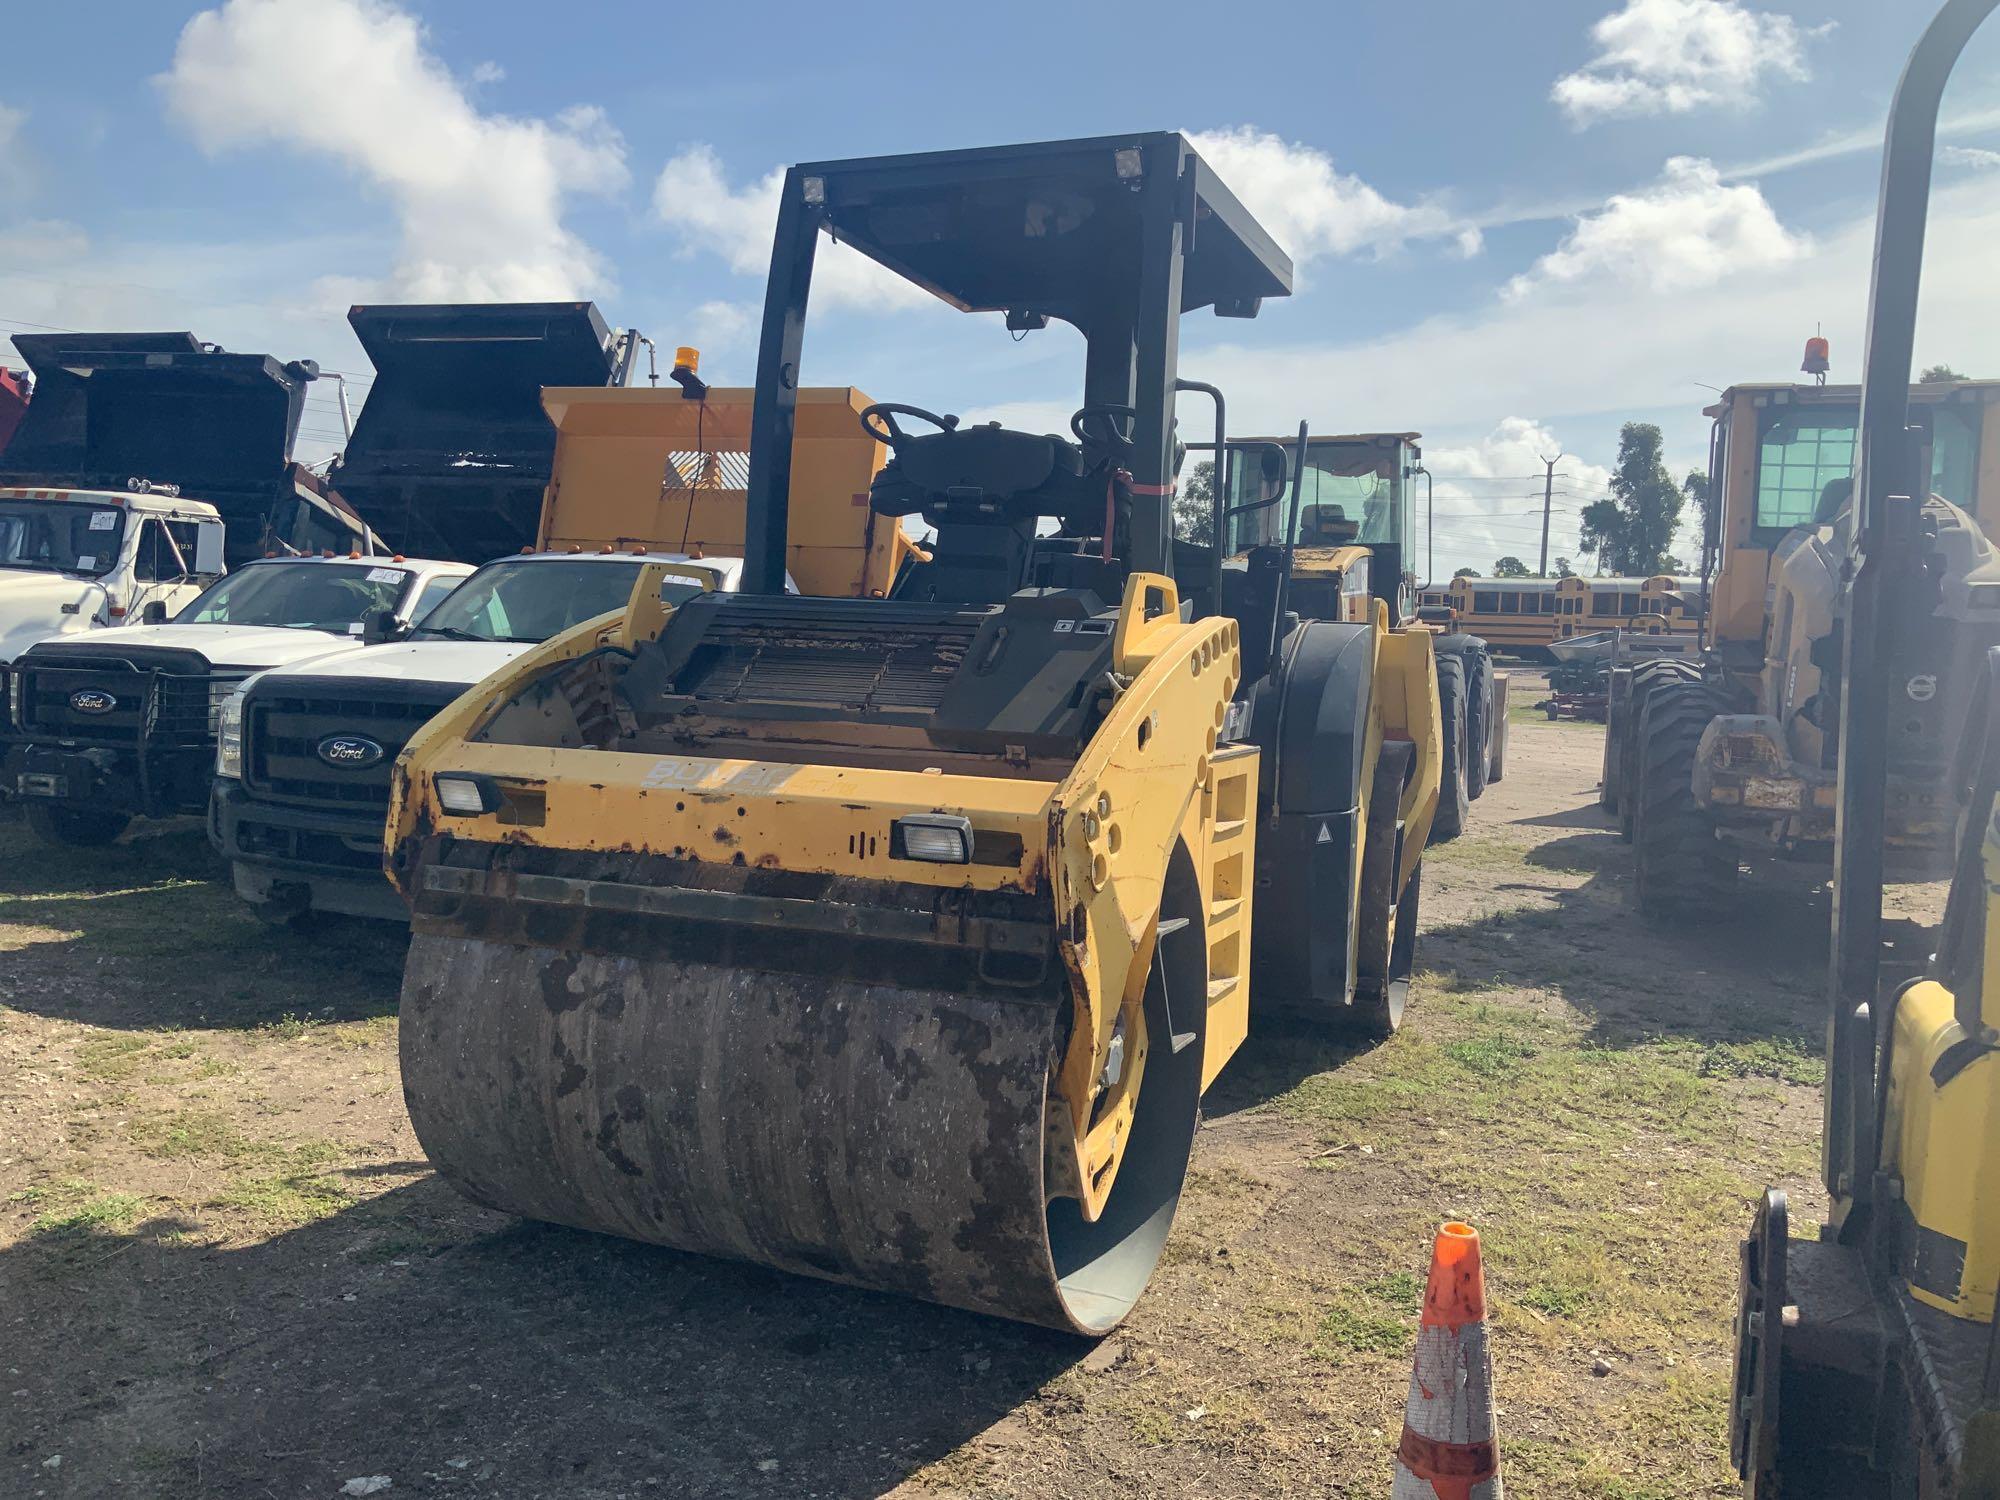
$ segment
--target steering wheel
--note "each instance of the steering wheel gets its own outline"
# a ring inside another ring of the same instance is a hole
[[[960,419],[955,415],[939,415],[915,406],[895,403],[873,403],[858,414],[862,428],[871,438],[889,444],[893,449],[909,437],[894,420],[897,415],[915,418],[941,431],[956,431]]]
[[[1084,406],[1075,412],[1070,421],[1070,430],[1079,443],[1089,447],[1125,450],[1133,447],[1136,408],[1126,404],[1101,403]]]

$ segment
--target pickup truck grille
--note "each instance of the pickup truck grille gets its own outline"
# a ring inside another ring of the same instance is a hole
[[[32,655],[17,661],[14,669],[21,679],[19,737],[30,739],[54,739],[106,747],[137,748],[143,744],[161,748],[197,748],[214,743],[215,708],[247,673],[179,671],[117,657],[67,656],[60,661],[40,662]]]
[[[319,680],[273,684],[269,691],[252,690],[246,706],[245,788],[262,797],[328,808],[368,812],[387,811],[391,768],[398,753],[422,725],[448,705],[464,690],[451,684]],[[361,743],[361,757],[343,760],[322,752],[335,740]]]

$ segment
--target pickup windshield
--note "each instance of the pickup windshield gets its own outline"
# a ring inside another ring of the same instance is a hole
[[[124,531],[125,513],[116,506],[84,502],[0,499],[0,567],[101,576],[111,570],[117,561]]]
[[[244,625],[345,632],[358,627],[368,609],[396,607],[413,575],[403,568],[362,563],[346,564],[302,560],[253,563],[212,585],[176,616],[176,623]]]
[[[625,608],[643,560],[595,560],[554,558],[522,558],[492,563],[472,575],[423,619],[416,637],[540,643],[572,626]],[[662,595],[675,602],[701,592],[698,584],[667,582]]]

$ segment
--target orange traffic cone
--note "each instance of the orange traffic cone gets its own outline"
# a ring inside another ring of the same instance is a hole
[[[1397,1452],[1392,1500],[1503,1500],[1492,1406],[1492,1379],[1486,1327],[1485,1291],[1478,1235],[1468,1224],[1446,1223],[1436,1236],[1417,1342],[1403,1430]]]

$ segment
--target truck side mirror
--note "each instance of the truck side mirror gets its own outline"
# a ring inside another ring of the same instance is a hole
[[[140,619],[142,624],[151,625],[164,624],[168,618],[166,605],[163,600],[155,599],[147,601],[142,607]]]
[[[220,522],[196,522],[196,539],[194,569],[196,575],[204,577],[219,576],[225,572],[224,553],[225,525]]]
[[[405,632],[391,608],[378,606],[365,611],[361,620],[361,638],[364,644],[380,644],[399,639]]]

